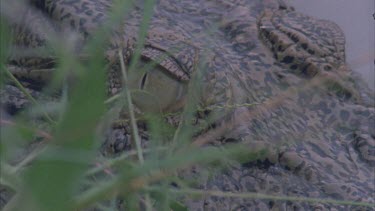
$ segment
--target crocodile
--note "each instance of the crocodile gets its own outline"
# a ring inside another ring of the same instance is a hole
[[[300,13],[283,1],[275,0],[212,0],[180,1],[158,0],[155,6],[141,53],[141,67],[151,63],[158,64],[148,72],[129,72],[129,88],[145,90],[150,96],[134,95],[134,103],[141,110],[152,112],[172,112],[180,110],[186,105],[189,84],[197,73],[202,73],[202,87],[198,103],[204,108],[222,108],[208,111],[217,116],[214,127],[197,136],[197,142],[209,138],[211,142],[240,142],[252,149],[264,147],[268,149],[266,156],[258,160],[234,164],[201,182],[199,188],[206,190],[218,190],[238,193],[249,192],[286,196],[322,198],[374,203],[375,132],[374,128],[375,112],[372,95],[357,84],[364,83],[354,77],[351,69],[346,62],[344,34],[336,24],[330,21],[317,19]],[[105,20],[113,2],[109,0],[81,0],[77,1],[59,0],[31,1],[59,28],[68,28],[80,35],[80,40],[84,43]],[[363,208],[349,205],[335,205],[323,203],[290,202],[244,198],[207,196],[198,200],[187,200],[186,205],[193,210],[346,210]],[[126,17],[121,28],[114,33],[106,54],[108,61],[116,61],[119,48],[123,51],[124,60],[128,63],[135,52],[142,18],[143,4],[138,2]],[[108,95],[115,95],[121,90],[122,82],[118,62],[112,62],[108,72]],[[42,59],[26,58],[10,61],[16,66],[45,68],[51,65],[51,58]],[[21,79],[45,80],[51,77],[50,71],[14,71],[15,75]],[[28,37],[22,36],[14,38],[19,45],[37,47],[46,43],[42,35],[33,34]]]

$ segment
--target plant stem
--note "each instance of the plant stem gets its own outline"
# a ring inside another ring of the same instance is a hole
[[[144,159],[141,146],[141,141],[138,132],[138,128],[137,128],[135,116],[134,111],[134,107],[132,102],[130,93],[127,87],[128,81],[127,77],[126,68],[124,62],[122,50],[120,50],[118,55],[119,55],[120,62],[122,74],[123,75],[124,83],[123,87],[126,99],[128,106],[129,113],[131,126],[137,153],[140,163],[142,164],[144,163]]]

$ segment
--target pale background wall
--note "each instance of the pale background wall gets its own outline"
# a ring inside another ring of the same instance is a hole
[[[375,72],[374,68],[375,50],[375,45],[374,41],[375,37],[375,21],[372,16],[375,11],[375,0],[286,0],[296,8],[296,10],[309,15],[323,19],[328,19],[337,23],[344,31],[346,38],[347,62],[350,64],[354,71],[358,71],[373,90],[375,90]]]

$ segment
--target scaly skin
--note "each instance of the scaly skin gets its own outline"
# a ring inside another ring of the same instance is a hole
[[[217,140],[230,139],[247,143],[250,148],[265,147],[269,149],[266,159],[232,166],[212,178],[202,181],[201,188],[236,192],[256,192],[289,196],[315,197],[368,202],[374,203],[375,132],[373,126],[375,119],[375,107],[363,102],[364,91],[356,87],[349,68],[345,62],[344,35],[335,23],[306,16],[295,11],[283,3],[275,0],[249,0],[181,1],[159,0],[155,8],[142,54],[143,63],[154,61],[160,64],[145,77],[145,73],[134,73],[129,86],[152,92],[161,101],[160,106],[162,111],[174,111],[183,107],[186,87],[195,71],[204,71],[203,85],[204,89],[200,102],[204,106],[220,106],[259,103],[259,106],[220,110],[216,113],[226,113],[217,121],[222,129],[217,135]],[[94,30],[104,22],[112,1],[96,0],[83,0],[77,1],[59,0],[51,1],[47,0],[39,6],[62,28],[66,27],[79,32],[85,41]],[[293,209],[304,210],[337,208],[351,209],[355,207],[333,205],[230,198],[208,197],[197,202],[186,202],[193,210],[263,210],[272,209],[289,210]],[[127,62],[133,54],[142,15],[140,9],[133,9],[123,24],[124,31],[115,32],[107,53],[107,60],[116,61],[115,51],[122,48]],[[109,94],[116,94],[121,88],[119,65],[115,62],[109,70]],[[151,111],[152,100],[141,97],[134,102],[142,109]],[[31,63],[19,61],[14,64],[27,66]],[[34,42],[18,42],[30,47]],[[19,77],[27,77],[28,73],[18,73]],[[34,46],[43,45],[43,39],[42,39]],[[166,95],[166,90],[179,90],[170,92]],[[281,147],[285,142],[290,145]]]

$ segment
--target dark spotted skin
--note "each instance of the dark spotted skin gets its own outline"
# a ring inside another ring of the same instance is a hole
[[[215,112],[226,113],[217,122],[225,126],[222,133],[217,135],[217,140],[230,139],[246,143],[250,149],[262,147],[269,149],[265,159],[233,165],[209,179],[203,180],[199,188],[236,192],[256,192],[275,195],[308,197],[358,201],[374,203],[375,131],[374,132],[375,110],[373,105],[366,104],[361,101],[362,92],[351,79],[351,71],[345,62],[344,37],[340,29],[334,23],[309,17],[295,11],[284,3],[274,0],[250,0],[180,1],[160,0],[155,7],[142,57],[154,60],[158,54],[167,54],[166,60],[161,61],[161,66],[177,80],[183,82],[189,81],[194,71],[203,71],[194,67],[199,64],[204,68],[204,90],[200,101],[202,106],[218,106],[249,103],[260,103],[256,106],[221,110]],[[45,12],[62,27],[67,27],[79,33],[84,41],[106,19],[112,1],[96,0],[85,0],[75,1],[61,0],[51,1],[45,0],[42,5]],[[340,210],[363,209],[359,207],[314,203],[291,202],[207,196],[195,202],[187,201],[187,205],[193,210]],[[109,61],[116,61],[115,51],[121,48],[127,61],[133,53],[141,17],[141,6],[137,5],[123,23],[124,31],[116,31],[108,50],[107,55]],[[114,64],[109,73],[110,94],[115,94],[121,87],[118,65]]]
[[[344,44],[345,44],[344,36],[336,24],[326,21],[317,20],[299,13],[292,11],[281,10],[276,12],[266,12],[259,22],[260,34],[275,54],[275,58],[288,66],[291,71],[299,71],[303,74],[313,76],[320,71],[329,71],[342,65],[345,60]]]

